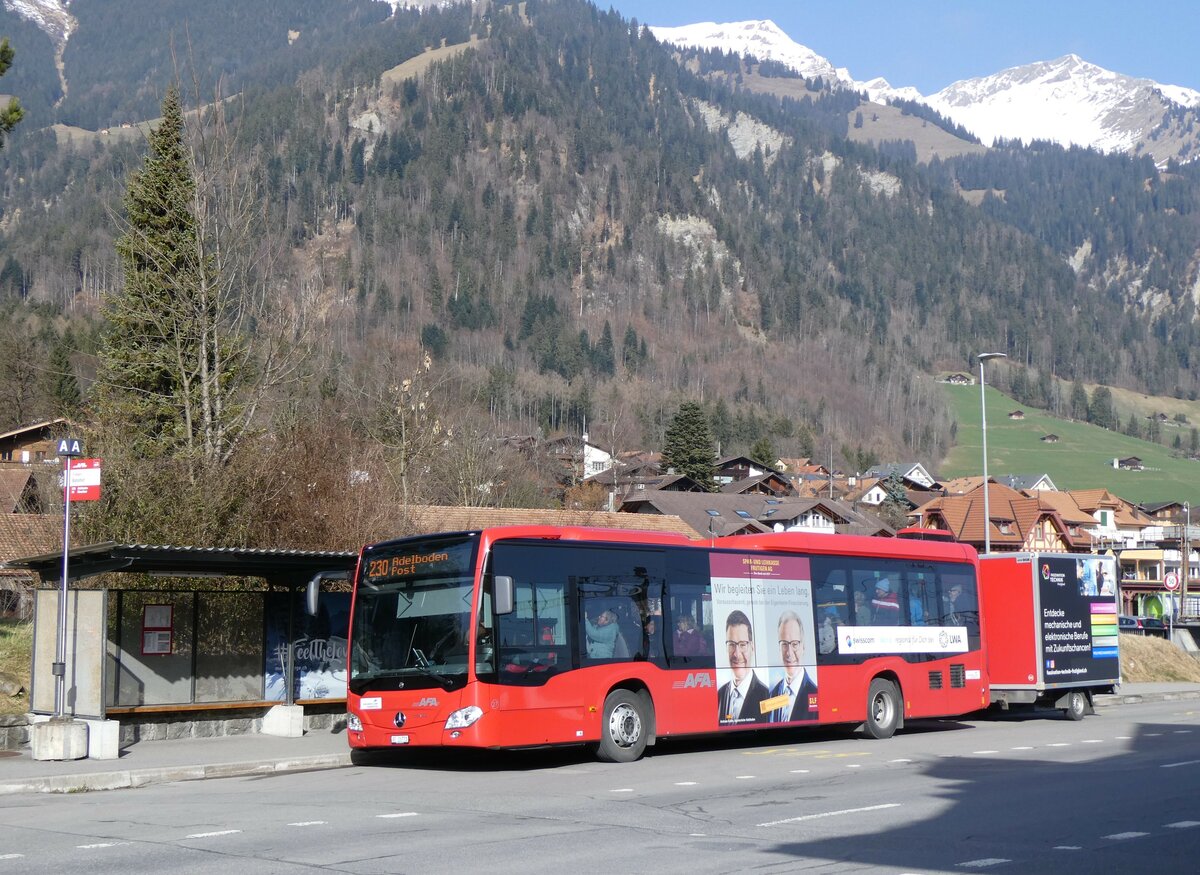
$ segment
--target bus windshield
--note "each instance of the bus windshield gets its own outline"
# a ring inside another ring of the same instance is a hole
[[[440,688],[448,690],[460,688],[467,682],[469,640],[477,535],[464,534],[427,538],[416,538],[380,544],[364,552],[356,585],[354,613],[351,621],[350,690],[358,695],[373,690]]]

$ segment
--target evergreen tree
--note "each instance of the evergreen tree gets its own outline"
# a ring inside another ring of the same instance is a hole
[[[683,402],[668,428],[665,435],[662,463],[665,468],[672,469],[678,474],[687,476],[711,492],[715,490],[715,453],[708,421],[701,406],[695,402]]]
[[[879,511],[880,518],[891,527],[897,529],[904,527],[907,523],[909,506],[906,489],[903,478],[899,471],[893,470],[882,484],[886,497],[880,506]]]
[[[1070,415],[1073,419],[1081,421],[1086,421],[1088,417],[1089,407],[1089,401],[1087,393],[1080,380],[1076,379],[1072,387],[1070,399]]]
[[[17,97],[11,97],[8,103],[0,112],[0,148],[4,143],[4,139],[22,119],[24,112]],[[12,66],[14,51],[9,44],[8,37],[0,39],[0,77],[4,76]]]
[[[749,452],[749,456],[752,460],[756,461],[765,466],[774,468],[778,461],[778,457],[774,447],[768,437],[764,436],[756,440]]]
[[[195,263],[196,225],[191,206],[195,185],[184,142],[183,116],[178,91],[172,87],[162,102],[162,123],[149,135],[149,152],[142,168],[131,173],[124,202],[128,225],[116,245],[124,272],[124,288],[102,301],[102,311],[107,324],[99,355],[98,412],[102,421],[115,427],[128,423],[129,431],[121,439],[134,456],[149,460],[174,453],[184,441],[183,426],[185,379],[177,367],[180,360],[195,360],[195,340],[183,324],[189,308],[181,298],[184,291],[195,287],[199,266]]]
[[[1111,391],[1107,386],[1099,386],[1094,392],[1090,401],[1088,409],[1088,421],[1101,427],[1115,430],[1118,424],[1116,413],[1113,403]]]
[[[74,373],[70,355],[71,350],[67,336],[60,336],[52,346],[49,357],[46,384],[46,395],[52,407],[52,412],[55,417],[74,418],[80,409],[81,395],[78,382]]]

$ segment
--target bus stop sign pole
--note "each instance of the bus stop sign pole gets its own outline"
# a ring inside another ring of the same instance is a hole
[[[58,622],[56,652],[56,659],[52,666],[52,673],[55,678],[55,717],[64,718],[66,703],[65,677],[66,670],[67,607],[68,589],[68,569],[70,534],[70,507],[71,503],[70,464],[71,459],[82,455],[82,447],[79,439],[65,438],[59,442],[57,453],[63,460],[64,519],[63,534],[62,576],[58,607]]]

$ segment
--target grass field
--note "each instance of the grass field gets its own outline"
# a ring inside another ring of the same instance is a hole
[[[1105,488],[1132,502],[1147,502],[1177,500],[1200,504],[1200,462],[1173,457],[1170,448],[1083,423],[1059,419],[1032,408],[1026,408],[994,389],[987,386],[988,470],[990,476],[1048,474],[1059,489]],[[943,385],[958,421],[955,445],[942,462],[937,474],[945,479],[982,473],[980,392],[978,386]],[[1141,457],[1146,470],[1130,471],[1113,469],[1113,458]],[[1018,409],[1025,411],[1024,420],[1010,420],[1008,414]],[[1046,443],[1040,439],[1047,434],[1059,435],[1058,443]]]
[[[30,675],[32,648],[32,622],[0,620],[0,673],[20,683],[28,690],[30,681]],[[26,713],[28,709],[27,696],[13,697],[0,695],[0,716]]]

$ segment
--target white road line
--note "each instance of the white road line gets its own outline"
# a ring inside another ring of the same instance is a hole
[[[1183,766],[1194,765],[1200,763],[1200,760],[1191,760],[1168,764],[1164,764],[1159,767],[1164,768],[1171,768]]]
[[[852,768],[854,769],[861,768],[861,764],[853,763],[849,764],[847,764],[847,768]]]
[[[740,780],[748,780],[753,779],[757,776],[751,775],[739,775],[734,778]]]
[[[1168,828],[1177,828],[1175,829],[1190,828],[1200,826],[1200,821],[1181,821],[1164,825]]]
[[[956,865],[967,868],[985,868],[1001,864],[1012,862],[1010,859],[1002,858],[984,858],[982,859],[964,862]]]
[[[1070,746],[1070,743],[1052,743],[1046,746],[1050,747],[1065,747]]]
[[[630,793],[634,792],[634,788],[616,788],[609,791],[615,793]]]
[[[303,827],[326,824],[328,822],[321,820],[315,820],[313,821],[294,822],[286,824],[289,826],[296,827]]]
[[[1058,850],[1075,851],[1082,850],[1082,846],[1055,846],[1053,850]]]
[[[913,762],[913,760],[905,758],[897,758],[888,762],[893,763],[909,763]]]
[[[790,773],[795,774],[808,774],[811,770],[803,769],[797,769],[795,770],[790,770]]]
[[[973,755],[989,755],[998,753],[998,750],[979,750],[973,752]]]
[[[1104,836],[1103,838],[1111,840],[1125,840],[1144,837],[1150,833],[1134,831],[1131,831]]]
[[[1132,736],[1116,736],[1115,739],[1118,740],[1132,740]]]
[[[19,859],[24,857],[24,854],[14,853],[9,854],[4,854],[0,855],[0,860],[6,860]]]
[[[1172,734],[1190,734],[1193,730],[1182,729],[1184,730],[1174,730]]]
[[[1103,740],[1099,739],[1085,739],[1080,743],[1087,744],[1094,744],[1103,743]]]
[[[418,816],[419,812],[401,812],[399,813],[393,813],[376,815],[377,818],[388,819]]]
[[[1152,732],[1150,733],[1145,733],[1145,737],[1158,737],[1162,735],[1164,733],[1156,732]]]
[[[675,786],[695,786],[698,782],[690,781],[686,781],[682,782],[676,782]]]
[[[131,844],[128,842],[105,842],[103,843],[86,844],[75,846],[79,849],[100,849]]]
[[[186,838],[191,839],[213,837],[242,833],[241,829],[232,829],[228,830],[213,831],[187,835]]]
[[[847,809],[802,816],[758,824],[759,827],[767,827],[844,815],[870,812],[900,807],[900,803],[889,803],[853,809]]]
[[[1018,746],[1010,749],[1015,751],[1022,750],[1032,750],[1035,748],[1032,746]]]

